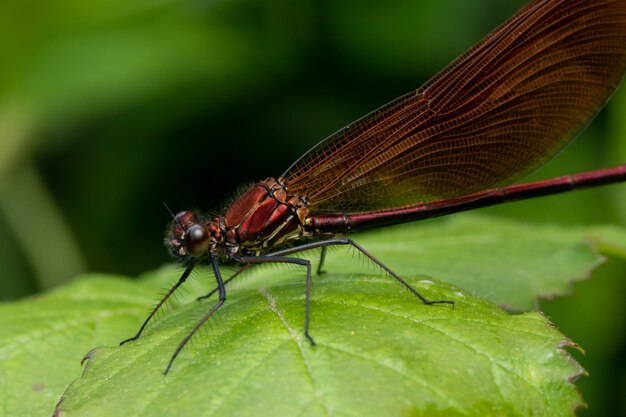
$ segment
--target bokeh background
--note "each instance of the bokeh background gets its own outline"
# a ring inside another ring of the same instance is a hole
[[[42,2],[3,0],[0,4],[0,300],[15,300],[58,286],[84,271],[109,272],[132,276],[170,261],[161,242],[170,218],[162,203],[176,211],[190,207],[216,212],[240,185],[282,173],[298,156],[321,139],[364,114],[418,86],[522,6],[525,0],[388,0],[379,3],[356,0],[53,0]],[[578,382],[591,408],[579,413],[583,416],[626,416],[626,291],[626,264],[613,258],[596,272],[593,280],[574,285],[575,296],[541,304],[562,330],[585,348],[587,356],[576,355],[592,375]],[[535,222],[626,225],[626,186],[622,185],[517,203],[481,211]],[[539,178],[626,163],[626,88],[622,88],[579,139],[532,178]]]

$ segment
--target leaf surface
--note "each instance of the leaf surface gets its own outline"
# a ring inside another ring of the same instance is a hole
[[[482,297],[521,309],[533,306],[537,297],[566,292],[571,281],[585,276],[601,259],[596,250],[619,256],[624,252],[626,232],[614,227],[578,228],[543,227],[469,216],[448,221],[405,226],[355,236],[357,241],[397,271],[429,299],[454,299],[457,308],[424,305],[401,286],[343,247],[329,252],[324,275],[313,277],[311,334],[319,345],[311,347],[304,337],[304,277],[301,268],[268,267],[254,268],[228,288],[228,301],[182,352],[167,377],[161,374],[177,344],[216,300],[192,301],[215,285],[207,270],[199,270],[184,286],[176,308],[160,316],[137,341],[118,348],[117,342],[134,334],[159,295],[179,277],[180,268],[163,268],[134,281],[121,277],[93,274],[39,297],[0,305],[0,391],[0,415],[49,415],[69,383],[74,380],[57,410],[60,415],[133,415],[335,415],[491,415],[570,415],[582,401],[569,379],[583,371],[559,346],[570,343],[539,312],[511,315]],[[81,378],[80,360],[88,351],[101,346],[92,353]],[[466,290],[440,282],[445,278]]]
[[[538,298],[550,298],[571,293],[571,283],[590,277],[592,270],[605,260],[602,254],[626,258],[626,233],[623,228],[614,226],[568,227],[553,225],[534,225],[516,221],[472,215],[463,215],[427,222],[417,222],[386,229],[376,230],[355,238],[365,248],[401,275],[426,275],[456,285],[476,295],[516,311],[526,311],[538,308]],[[341,265],[342,257],[328,256],[327,271],[340,270],[363,271],[369,267],[362,261]]]
[[[103,416],[127,413],[138,416],[169,415],[219,416],[334,415],[376,416],[385,415],[521,415],[570,416],[582,400],[570,380],[583,371],[560,347],[569,342],[539,313],[511,315],[492,304],[473,297],[451,286],[417,278],[409,280],[417,289],[435,299],[456,299],[456,308],[424,305],[400,286],[379,275],[327,274],[315,280],[311,333],[318,345],[312,347],[303,336],[304,316],[303,283],[284,273],[270,286],[234,289],[217,318],[206,324],[203,329],[182,352],[168,375],[162,373],[177,345],[216,300],[187,304],[166,316],[139,340],[121,347],[105,347],[93,352],[82,377],[67,390],[58,410],[60,416]],[[250,280],[256,283],[276,277],[276,270],[266,269]]]

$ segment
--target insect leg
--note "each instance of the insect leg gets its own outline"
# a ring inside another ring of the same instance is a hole
[[[338,237],[320,241],[307,243],[287,249],[277,251],[267,255],[268,257],[288,255],[299,252],[319,248],[324,248],[333,245],[350,245],[360,252],[390,275],[424,303],[428,305],[435,304],[449,304],[454,306],[454,301],[450,300],[430,300],[423,296],[418,292],[407,282],[394,271],[353,240],[345,237]]]
[[[323,265],[326,257],[327,250],[327,246],[322,246],[321,251],[320,260],[318,265],[317,272],[318,275],[322,275],[325,271],[322,270]]]
[[[121,342],[120,341],[120,346],[130,341],[133,341],[140,337],[148,323],[156,313],[164,304],[169,298],[186,280],[196,265],[198,264],[199,260],[198,258],[193,258],[179,279],[168,291],[165,295],[152,310],[141,326],[136,335]]]
[[[179,344],[171,357],[169,362],[164,372],[165,376],[168,373],[175,359],[187,343],[199,329],[223,304],[226,299],[226,294],[224,285],[219,268],[217,260],[214,255],[211,255],[211,265],[213,269],[217,284],[218,298],[218,302],[212,307],[210,311],[205,314]]]
[[[316,345],[313,339],[309,334],[310,308],[311,282],[311,264],[309,260],[298,258],[293,258],[281,256],[267,255],[260,256],[245,256],[232,258],[235,260],[247,264],[274,263],[291,263],[307,267],[306,278],[305,312],[305,336],[312,345]]]
[[[350,245],[355,248],[372,261],[384,270],[395,279],[422,301],[423,303],[428,305],[435,304],[449,304],[454,306],[454,301],[450,300],[430,300],[426,298],[419,293],[407,282],[394,271],[386,265],[381,261],[375,257],[368,251],[357,243],[351,239],[347,238],[343,238],[346,244]]]
[[[247,264],[242,267],[226,280],[224,282],[224,286],[228,285],[230,282],[238,276],[245,271],[249,269],[254,265],[250,264]],[[209,298],[211,296],[219,290],[218,286],[208,293],[204,295],[197,298],[196,301],[198,301]]]

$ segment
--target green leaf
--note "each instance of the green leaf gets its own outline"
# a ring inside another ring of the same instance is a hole
[[[0,416],[38,416],[51,415],[55,404],[68,384],[80,375],[81,367],[80,360],[85,353],[95,346],[114,343],[121,333],[130,333],[136,329],[138,317],[145,312],[145,306],[154,299],[156,288],[118,277],[93,274],[43,296],[0,305],[0,393]]]
[[[463,215],[435,221],[410,223],[392,228],[376,230],[357,237],[359,243],[401,275],[427,275],[458,286],[474,294],[516,311],[525,311],[538,308],[538,298],[550,298],[571,293],[571,283],[590,277],[592,270],[604,260],[597,250],[601,250],[609,254],[626,256],[626,233],[622,227],[566,227],[554,225],[536,225],[508,220],[471,215]],[[329,256],[328,266],[324,269],[331,271],[346,270],[340,259]],[[349,271],[362,271],[368,267],[361,263],[352,263]]]
[[[433,299],[457,299],[456,308],[423,305],[400,286],[379,275],[329,274],[316,278],[312,308],[312,333],[318,344],[313,348],[303,336],[304,314],[303,282],[287,274],[267,269],[233,292],[218,317],[207,324],[182,352],[167,377],[162,373],[177,345],[216,300],[188,304],[168,315],[137,341],[120,347],[104,347],[91,354],[82,377],[67,390],[58,410],[60,416],[103,416],[127,414],[139,416],[318,415],[485,415],[496,413],[508,415],[567,416],[582,400],[569,380],[583,371],[560,347],[568,342],[538,312],[512,316],[489,303],[472,297],[451,286],[414,278],[409,281],[419,290]],[[272,286],[249,287],[271,278]]]
[[[558,291],[566,291],[570,280],[584,276],[600,259],[591,246],[614,253],[623,251],[626,235],[622,229],[611,227],[570,229],[527,225],[501,220],[460,216],[450,221],[415,224],[356,236],[356,240],[397,271],[429,299],[455,299],[456,308],[423,305],[394,281],[344,249],[329,252],[323,276],[314,276],[312,300],[311,334],[319,345],[312,348],[304,338],[304,272],[297,268],[255,268],[228,289],[227,303],[182,352],[167,378],[161,374],[177,344],[216,300],[195,303],[192,299],[215,286],[209,273],[196,273],[186,284],[178,308],[156,320],[140,340],[118,348],[117,342],[133,335],[164,288],[176,281],[181,269],[167,268],[146,275],[139,281],[93,274],[45,295],[0,306],[0,415],[49,415],[69,383],[80,376],[80,359],[95,346],[84,373],[67,391],[58,410],[62,415],[254,415],[347,415],[569,415],[582,400],[569,380],[583,371],[560,347],[571,343],[537,313],[511,315],[472,294],[507,300],[509,305],[548,294],[543,283],[556,274]],[[514,293],[524,279],[532,282],[522,298]],[[439,281],[457,279],[468,293]]]
[[[626,259],[626,231],[623,227],[613,226],[598,226],[594,227],[589,227],[575,228],[572,233],[576,234],[598,249],[601,253],[623,259]]]

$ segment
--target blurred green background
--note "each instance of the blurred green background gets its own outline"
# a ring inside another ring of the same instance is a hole
[[[388,0],[384,2],[314,0],[195,0],[179,1],[53,0],[45,2],[0,1],[0,300],[19,299],[62,284],[84,270],[134,275],[170,261],[161,242],[169,216],[162,203],[174,210],[199,207],[206,211],[217,211],[239,185],[279,174],[312,145],[362,115],[415,88],[521,7],[524,0]],[[613,258],[588,281],[574,285],[576,296],[543,303],[544,309],[564,332],[587,350],[587,357],[576,356],[592,374],[578,383],[591,408],[579,413],[585,416],[626,416],[626,309],[624,305],[626,264]],[[482,211],[531,221],[570,224],[626,223],[626,186],[622,185],[518,203]],[[622,88],[584,134],[555,160],[532,177],[540,178],[626,163],[626,88]]]

